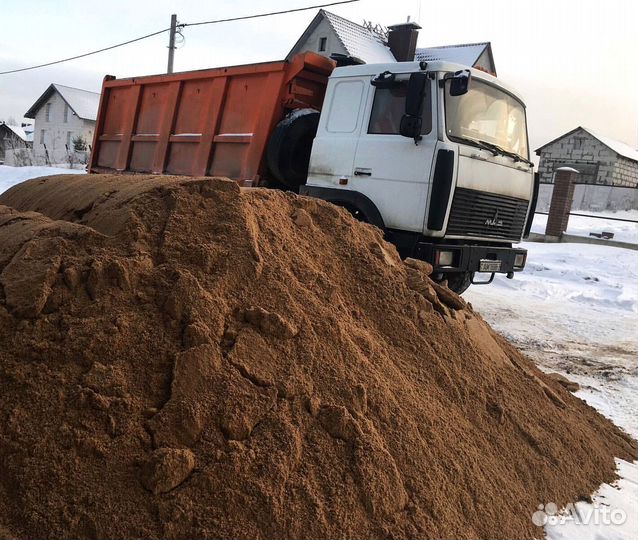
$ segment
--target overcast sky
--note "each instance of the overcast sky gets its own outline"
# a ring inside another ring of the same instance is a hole
[[[638,3],[634,0],[482,0],[364,0],[327,9],[361,24],[364,18],[385,26],[406,20],[408,15],[421,24],[418,47],[491,40],[498,76],[521,92],[527,104],[531,148],[537,147],[580,124],[638,148]],[[114,44],[170,26],[170,13],[177,13],[180,22],[195,22],[320,4],[321,0],[265,0],[260,2],[245,0],[186,1],[166,0],[112,0],[96,2],[74,0],[0,0],[2,31],[0,35],[0,71],[46,62]],[[163,34],[142,42],[80,60],[27,72],[0,76],[0,120],[12,116],[19,120],[52,81],[98,92],[105,73],[121,77],[165,72],[168,34]],[[259,19],[184,29],[185,43],[176,52],[175,71],[280,59],[285,56],[318,10]]]

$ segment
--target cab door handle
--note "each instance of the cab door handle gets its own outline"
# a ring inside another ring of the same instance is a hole
[[[354,173],[355,176],[371,176],[372,174],[372,170],[368,168],[355,168]]]

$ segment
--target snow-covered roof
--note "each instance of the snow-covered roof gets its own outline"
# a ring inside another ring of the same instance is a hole
[[[332,27],[345,48],[351,56],[358,58],[367,63],[382,63],[396,61],[388,46],[383,42],[383,38],[377,34],[353,22],[327,11],[321,10]]]
[[[585,127],[580,126],[554,139],[535,150],[535,154],[540,155],[541,150],[557,141],[570,135],[579,130],[583,130],[619,155],[628,159],[638,162],[638,150],[625,143],[616,140],[600,134],[595,131]]]
[[[3,123],[2,125],[6,126],[9,129],[17,136],[25,142],[29,142],[33,140],[33,135],[31,131],[30,138],[22,127]]]
[[[585,127],[581,128],[586,131],[606,146],[613,150],[618,154],[631,160],[638,161],[638,150],[625,143],[615,140],[606,136],[601,135],[594,131]]]
[[[484,43],[466,44],[442,46],[422,48],[417,48],[415,52],[415,60],[420,61],[434,61],[438,60],[447,61],[472,67],[477,61],[486,48],[490,45],[488,41]]]
[[[82,119],[95,121],[97,117],[97,113],[99,104],[100,95],[101,94],[54,83],[52,83],[47,89],[27,112],[24,116],[27,118],[35,118],[36,113],[50,96],[53,91],[57,91],[59,94],[78,117]]]
[[[318,25],[325,19],[334,31],[337,37],[350,56],[358,58],[367,63],[382,63],[395,62],[395,58],[389,48],[384,42],[383,36],[349,20],[321,9],[299,39],[288,55],[288,59],[296,52],[299,46],[303,44]]]

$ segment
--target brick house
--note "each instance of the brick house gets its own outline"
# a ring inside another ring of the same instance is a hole
[[[34,129],[33,148],[34,162],[38,164],[51,164],[68,162],[70,155],[74,152],[73,141],[80,136],[89,147],[92,141],[100,94],[57,84],[51,84],[26,113],[25,117],[34,119]]]
[[[572,210],[585,210],[589,211],[638,209],[638,151],[623,143],[598,134],[587,128],[579,127],[539,147],[535,152],[540,158],[538,170],[540,185],[537,210],[547,212],[552,192],[555,171],[561,167],[571,167],[579,172],[573,195]]]
[[[420,26],[414,22],[407,22],[393,25],[386,28],[376,25],[360,25],[342,17],[321,9],[313,19],[286,57],[288,59],[301,52],[312,51],[327,57],[337,54],[352,58],[364,63],[389,63],[397,61],[429,61],[442,60],[477,68],[496,76],[496,70],[490,42],[470,44],[451,45],[421,48],[415,48]]]
[[[572,167],[580,172],[578,183],[600,185],[630,187],[638,187],[638,151],[623,143],[598,134],[587,128],[579,127],[549,142],[537,149],[536,153],[540,158],[538,171],[541,183],[552,183],[554,172],[558,167]]]

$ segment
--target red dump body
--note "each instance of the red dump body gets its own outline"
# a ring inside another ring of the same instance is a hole
[[[328,77],[335,66],[329,59],[313,53],[296,55],[290,62],[283,61],[125,79],[108,76],[104,79],[89,168],[89,172],[136,172],[198,176],[205,175],[229,177],[250,185],[257,184],[264,171],[264,154],[270,133],[289,110],[308,107],[320,110],[323,101]]]

